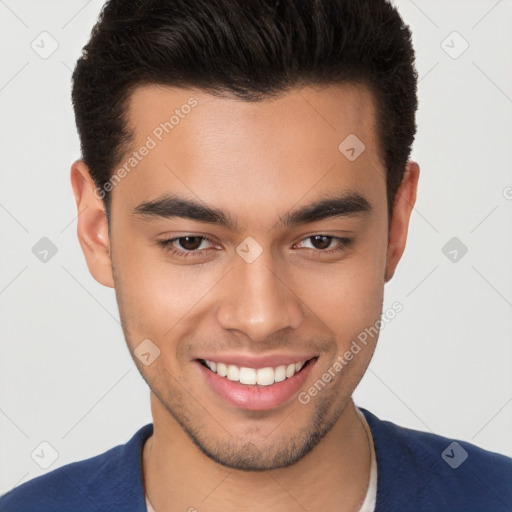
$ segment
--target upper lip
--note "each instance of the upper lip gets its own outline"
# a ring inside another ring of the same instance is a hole
[[[219,362],[227,365],[231,364],[240,367],[246,367],[256,369],[271,367],[277,367],[283,365],[288,365],[294,363],[304,362],[312,358],[317,357],[315,354],[270,354],[258,356],[247,354],[221,354],[213,355],[206,355],[197,359]]]

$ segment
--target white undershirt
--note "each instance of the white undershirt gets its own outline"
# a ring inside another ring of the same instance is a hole
[[[370,441],[371,458],[370,475],[369,483],[366,495],[363,503],[358,512],[374,512],[375,508],[377,491],[377,464],[373,440],[371,431],[366,419],[359,409],[356,406],[356,411],[365,429]],[[145,496],[147,512],[155,512],[147,496]]]
[[[372,434],[369,426],[362,412],[356,407],[356,411],[361,420],[362,423],[366,430],[370,444],[371,455],[370,476],[367,492],[363,503],[358,512],[374,512],[376,503],[377,489],[377,463]],[[148,509],[148,512],[155,512],[153,510]]]

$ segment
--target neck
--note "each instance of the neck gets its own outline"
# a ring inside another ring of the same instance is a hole
[[[370,448],[365,429],[358,417],[353,402],[349,402],[335,424],[315,448],[293,465],[268,471],[247,472],[224,467],[203,454],[152,393],[151,400],[155,431],[145,444],[143,452],[143,476],[145,491],[156,512],[206,510],[213,512],[240,509],[255,511],[263,510],[285,512],[296,511],[299,504],[304,510],[335,510],[341,512],[357,512],[365,497],[370,474]]]

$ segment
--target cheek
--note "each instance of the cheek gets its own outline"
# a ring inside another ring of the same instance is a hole
[[[223,275],[213,268],[193,271],[192,266],[173,265],[163,250],[157,249],[126,235],[120,246],[115,246],[113,252],[115,270],[116,290],[121,314],[131,335],[131,343],[135,343],[139,339],[150,338],[162,344],[183,330],[184,326],[201,310],[201,303],[207,299],[208,292],[214,290],[216,284]]]
[[[383,280],[381,268],[378,272],[370,268],[363,267],[359,268],[346,267],[337,271],[331,270],[328,275],[309,275],[304,281],[304,285],[298,294],[305,304],[326,327],[335,334],[340,344],[344,345],[366,328],[374,324],[381,314],[383,295]]]
[[[310,309],[339,337],[340,341],[357,334],[362,330],[374,324],[381,314],[384,288],[384,278],[386,255],[386,233],[369,238],[358,246],[350,256],[343,260],[335,263],[313,267],[309,270],[300,270],[296,275],[297,293]]]

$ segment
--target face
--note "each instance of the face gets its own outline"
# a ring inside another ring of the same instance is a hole
[[[145,85],[134,92],[129,101],[129,123],[135,132],[132,150],[115,170],[118,177],[113,183],[110,236],[107,230],[102,203],[83,162],[73,165],[72,180],[79,209],[89,206],[79,218],[79,235],[91,272],[100,283],[115,287],[125,339],[138,367],[164,411],[161,421],[180,426],[206,455],[223,465],[244,470],[270,469],[290,465],[310,451],[337,422],[368,365],[377,339],[371,337],[350,360],[343,356],[366,328],[374,327],[381,314],[384,282],[392,275],[403,250],[416,187],[417,168],[409,164],[389,228],[388,224],[385,171],[375,131],[375,107],[371,93],[362,86],[311,87],[295,90],[277,98],[251,103],[198,91]]]

